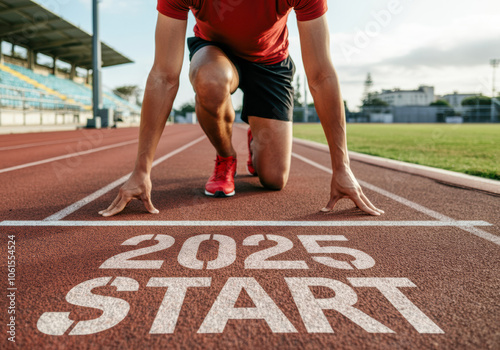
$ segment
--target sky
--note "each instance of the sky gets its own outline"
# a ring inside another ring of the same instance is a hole
[[[329,10],[327,14],[331,39],[331,50],[333,63],[338,73],[343,96],[351,110],[356,110],[361,103],[366,75],[371,72],[374,91],[397,88],[414,89],[421,85],[435,86],[436,94],[442,95],[456,92],[463,93],[480,93],[491,95],[493,70],[489,63],[492,58],[500,58],[500,0],[478,0],[474,1],[456,0],[351,0],[338,1],[328,0]],[[103,85],[109,88],[125,85],[137,85],[143,88],[154,59],[154,31],[157,17],[156,0],[101,0],[100,7],[101,39],[105,43],[132,59],[135,63],[103,69]],[[36,0],[42,5],[85,30],[91,32],[91,0]],[[297,67],[297,77],[303,84],[304,74],[295,15],[292,11],[288,21],[290,46],[290,53]],[[194,94],[188,78],[189,63],[186,50],[179,91],[173,107],[179,108],[184,102],[194,101]],[[188,25],[187,37],[193,35],[194,18],[190,13]],[[232,97],[236,108],[241,104],[241,92]],[[497,69],[497,91],[500,91],[500,69]],[[309,94],[309,102],[313,101]]]

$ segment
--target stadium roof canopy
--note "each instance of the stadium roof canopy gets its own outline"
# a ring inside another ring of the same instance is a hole
[[[6,41],[16,45],[25,47],[35,52],[44,54],[86,69],[92,68],[92,35],[69,22],[32,0],[0,0],[0,40]],[[129,63],[133,61],[102,42],[101,47],[103,67]],[[58,4],[57,0],[50,3]]]

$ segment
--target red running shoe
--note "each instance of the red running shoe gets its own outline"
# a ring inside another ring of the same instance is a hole
[[[215,168],[213,173],[206,184],[205,189],[205,193],[207,196],[220,197],[226,197],[233,196],[235,193],[234,177],[236,173],[236,166],[237,164],[236,157],[228,157],[224,158],[217,155]]]
[[[250,127],[249,129],[248,127],[247,135],[248,143],[249,157],[247,163],[247,170],[248,174],[253,176],[257,176],[257,172],[256,172],[254,167],[253,166],[252,155],[252,151],[250,146],[253,139],[253,138]]]

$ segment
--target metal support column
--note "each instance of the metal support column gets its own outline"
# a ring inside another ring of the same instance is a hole
[[[93,90],[93,119],[89,121],[87,126],[93,128],[97,127],[97,118],[99,117],[102,106],[101,76],[102,57],[101,52],[101,46],[99,34],[99,11],[98,7],[99,0],[93,0],[93,74],[92,78]]]
[[[34,70],[35,66],[36,59],[35,61],[36,53],[31,49],[29,48],[27,49],[28,53],[27,57],[28,61],[28,67],[30,70]]]
[[[496,69],[500,64],[500,59],[491,59],[490,63],[493,69],[492,84],[492,88],[491,109],[491,122],[495,122],[496,120],[495,96],[496,90]]]
[[[70,79],[74,81],[74,80],[76,76],[76,65],[73,63],[72,62],[70,73]]]

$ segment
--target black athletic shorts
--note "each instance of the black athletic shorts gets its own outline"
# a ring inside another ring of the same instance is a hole
[[[285,121],[292,121],[293,117],[293,99],[294,91],[292,83],[295,72],[295,66],[293,61],[290,56],[279,63],[271,65],[267,65],[251,62],[236,56],[232,54],[229,48],[222,44],[205,40],[197,37],[189,37],[187,41],[190,54],[190,61],[198,50],[206,46],[211,45],[215,46],[221,49],[235,65],[239,75],[239,88],[244,92],[242,114],[242,120],[248,124],[248,117],[252,116]]]

